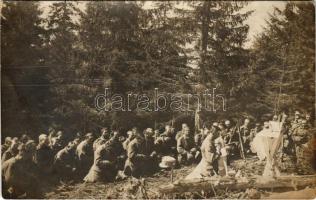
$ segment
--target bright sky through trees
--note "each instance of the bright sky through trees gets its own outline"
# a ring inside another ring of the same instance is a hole
[[[268,19],[269,15],[273,13],[273,8],[276,7],[282,10],[284,7],[286,2],[282,1],[256,1],[254,2],[249,2],[249,4],[242,10],[245,11],[252,10],[254,11],[250,17],[246,20],[246,22],[250,27],[249,34],[248,36],[249,40],[247,44],[245,44],[249,47],[254,39],[255,35],[256,35],[262,31],[264,26],[266,25],[266,20]],[[43,1],[45,2],[41,2],[41,6],[44,10],[43,16],[44,15],[46,15],[50,5],[54,3],[54,1]],[[79,1],[78,6],[83,10],[85,7],[86,2],[84,1]],[[150,8],[152,4],[152,2],[151,1],[147,1],[144,6]]]

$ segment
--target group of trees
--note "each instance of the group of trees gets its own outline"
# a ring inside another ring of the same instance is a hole
[[[245,21],[253,11],[241,12],[247,2],[214,2],[210,1],[192,2],[152,2],[150,6],[142,2],[88,2],[84,5],[85,9],[80,9],[77,2],[54,2],[44,14],[39,2],[13,2],[5,1],[2,9],[1,24],[2,106],[2,131],[5,136],[27,133],[35,135],[47,131],[48,127],[63,128],[70,132],[83,131],[92,131],[105,125],[126,129],[134,125],[145,126],[153,126],[157,123],[170,120],[185,113],[162,112],[98,112],[95,107],[94,100],[96,94],[103,93],[105,88],[109,88],[113,92],[123,94],[132,93],[149,93],[156,88],[165,93],[193,93],[202,94],[203,90],[215,88],[226,96],[227,111],[218,113],[202,112],[202,118],[231,117],[250,116],[259,119],[262,114],[277,112],[285,109],[289,112],[296,108],[314,112],[314,67],[315,61],[314,8],[312,3],[288,3],[284,11],[276,9],[268,21],[267,27],[256,39],[251,48],[245,49],[249,28]],[[192,118],[194,112],[184,114]],[[130,102],[133,108],[136,102]]]
[[[292,3],[287,4],[284,10],[275,9],[275,13],[271,16],[266,29],[257,38],[253,45],[251,71],[249,75],[252,80],[250,86],[258,91],[256,97],[258,100],[253,105],[253,109],[261,107],[263,111],[277,112],[283,110],[293,113],[295,109],[307,112],[313,116],[315,115],[315,11],[312,3]]]

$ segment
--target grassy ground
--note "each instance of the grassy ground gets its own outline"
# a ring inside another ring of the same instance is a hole
[[[137,192],[139,181],[132,179],[126,179],[128,180],[119,181],[111,183],[80,183],[66,184],[62,184],[52,191],[46,194],[46,198],[77,198],[75,199],[100,198],[135,198],[139,197]],[[157,189],[160,186],[166,184],[171,183],[171,171],[166,170],[162,170],[149,177],[144,177],[144,183],[147,194],[147,196],[152,198],[158,196]],[[186,176],[195,166],[187,166],[179,169],[175,169],[173,173],[174,175],[174,180],[180,179]]]
[[[45,198],[73,198],[77,199],[98,198],[96,199],[105,198],[117,198],[121,199],[132,198],[166,198],[158,193],[159,186],[171,183],[171,172],[167,170],[162,170],[149,177],[144,177],[143,182],[136,180],[129,179],[112,183],[73,183],[61,184],[56,188],[46,193]],[[250,157],[246,161],[240,160],[233,161],[230,167],[237,172],[239,170],[243,176],[260,175],[263,173],[264,163],[259,161],[254,157]],[[216,197],[219,198],[257,198],[255,197],[267,198],[272,195],[277,194],[281,194],[289,191],[270,192],[272,191],[258,191],[251,189],[244,191],[216,191]],[[187,175],[194,169],[195,165],[187,166],[174,170],[174,180],[183,178]],[[294,173],[294,167],[289,159],[285,159],[284,163],[280,163],[281,171],[286,174],[290,174]],[[184,194],[180,196],[170,196],[167,198],[208,198],[214,196],[214,194]],[[311,188],[308,194],[314,194],[316,188]]]

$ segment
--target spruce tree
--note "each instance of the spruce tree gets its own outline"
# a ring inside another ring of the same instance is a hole
[[[24,133],[34,135],[41,131],[45,130],[46,123],[48,119],[48,111],[49,105],[45,99],[49,94],[48,81],[46,76],[47,72],[47,68],[43,67],[43,63],[45,52],[42,47],[45,31],[41,26],[42,20],[40,17],[42,13],[39,8],[39,2],[26,2],[4,1],[2,6],[1,25],[1,54],[2,80],[1,85],[2,101],[2,132],[8,135],[14,135],[18,136]]]
[[[54,128],[66,127],[71,130],[75,129],[69,124],[76,126],[81,123],[80,112],[80,108],[76,105],[79,96],[77,92],[82,92],[80,91],[76,91],[77,84],[80,84],[81,79],[76,74],[79,54],[78,52],[79,44],[77,36],[78,32],[78,25],[74,18],[78,17],[79,11],[75,3],[65,2],[60,2],[56,3],[53,3],[50,7],[48,15],[45,22],[45,27],[47,31],[45,43],[45,47],[48,53],[46,57],[46,64],[49,68],[48,75],[50,82],[50,90],[52,95],[49,99],[53,109],[51,110],[53,118],[51,120],[51,126],[58,125],[59,127]]]
[[[245,99],[242,94],[244,87],[241,77],[247,72],[249,63],[249,52],[244,45],[247,39],[249,28],[245,21],[253,11],[241,12],[248,3],[241,2],[197,1],[193,2],[183,3],[186,5],[174,11],[183,19],[182,23],[183,29],[186,29],[194,39],[190,43],[194,46],[193,50],[197,59],[196,65],[198,69],[197,74],[196,85],[200,88],[209,89],[211,92],[213,88],[226,97],[227,112],[217,113],[222,115],[237,114],[245,108],[241,102]],[[217,110],[223,109],[222,103],[215,106]]]
[[[148,93],[153,94],[154,88],[161,88],[162,92],[168,92],[180,90],[188,73],[186,64],[187,60],[182,47],[184,43],[177,34],[173,27],[174,22],[165,15],[167,11],[171,9],[167,4],[159,5],[148,10],[145,10],[142,3],[130,2],[89,2],[85,13],[82,13],[81,24],[81,28],[79,34],[82,44],[84,55],[80,67],[81,74],[89,79],[96,81],[94,85],[87,86],[87,88],[93,88],[92,93],[103,93],[105,87],[109,88],[112,93],[118,93],[124,95],[131,93]],[[122,113],[118,112],[112,116],[112,113],[105,113],[109,118],[114,117],[116,121],[123,121],[119,119],[130,115],[130,119],[136,117],[137,112],[129,113]],[[136,98],[130,102],[131,109],[136,109]],[[146,113],[139,113],[138,114],[143,115]]]
[[[252,74],[249,79],[256,80],[253,88],[260,90],[262,92],[258,94],[258,98],[261,99],[263,105],[267,108],[266,111],[273,112],[287,111],[292,112],[297,109],[309,112],[314,112],[314,93],[315,89],[314,78],[314,63],[315,65],[314,52],[315,48],[314,21],[315,16],[312,4],[308,3],[288,3],[283,11],[276,9],[273,15],[271,15],[265,32],[259,35],[256,40],[253,51],[254,59],[252,66]]]

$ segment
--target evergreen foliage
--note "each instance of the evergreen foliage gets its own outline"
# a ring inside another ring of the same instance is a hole
[[[126,130],[136,125],[142,128],[160,126],[167,122],[174,122],[180,126],[182,120],[193,120],[194,112],[148,112],[137,110],[133,112],[101,112],[95,109],[95,95],[104,93],[105,88],[109,88],[110,92],[125,95],[131,93],[148,94],[151,98],[156,87],[162,94],[188,93],[201,94],[207,89],[217,88],[218,93],[224,94],[226,98],[227,112],[201,112],[202,119],[211,120],[249,116],[259,120],[267,113],[286,111],[291,112],[295,109],[310,112],[314,115],[315,95],[315,16],[313,4],[306,2],[289,2],[284,10],[275,9],[262,33],[258,35],[250,48],[244,47],[247,40],[249,28],[245,21],[251,16],[252,11],[242,11],[248,3],[242,2],[199,1],[181,2],[168,1],[160,2],[151,2],[151,6],[146,6],[147,2],[86,2],[84,10],[80,10],[76,2],[56,2],[52,3],[45,17],[37,2],[16,2],[4,1],[1,19],[2,109],[2,132],[6,135],[20,135],[26,132],[35,135],[46,131],[49,126],[65,129],[71,134],[81,131],[97,131],[100,127],[109,126]],[[137,98],[129,102],[132,109],[136,108]],[[222,105],[215,105],[219,111]]]

